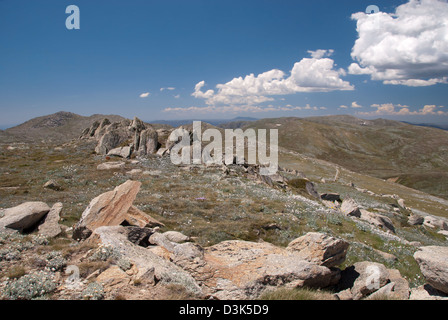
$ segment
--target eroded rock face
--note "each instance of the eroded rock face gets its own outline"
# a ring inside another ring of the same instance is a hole
[[[414,258],[418,263],[422,272],[426,279],[427,283],[431,285],[434,288],[446,294],[448,293],[448,247],[436,246],[427,246],[425,247],[420,247],[418,251],[414,254]]]
[[[8,228],[16,230],[23,232],[25,230],[35,227],[39,221],[41,221],[50,210],[50,207],[46,203],[42,202],[27,202],[22,204],[15,207],[4,210],[4,216],[0,220],[0,228]]]
[[[129,180],[112,191],[104,193],[93,199],[83,213],[79,222],[75,225],[73,233],[73,238],[78,240],[85,239],[97,228],[101,226],[117,226],[125,222],[130,225],[142,227],[157,224],[157,221],[132,205],[140,188],[141,182]]]
[[[296,254],[304,260],[328,267],[334,267],[345,261],[346,256],[349,243],[343,240],[339,239],[320,233],[312,232],[294,240],[287,246],[287,250]]]

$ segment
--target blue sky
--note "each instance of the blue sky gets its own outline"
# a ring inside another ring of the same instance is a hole
[[[388,118],[419,122],[448,122],[448,30],[448,3],[444,0],[380,0],[301,1],[233,0],[220,1],[210,0],[149,1],[47,0],[38,1],[2,0],[0,6],[0,126],[5,127],[39,116],[63,110],[83,115],[101,114],[119,114],[126,117],[136,116],[147,121],[162,119],[228,119],[238,116],[249,116],[259,118],[289,116],[303,117],[336,114],[350,114],[363,118]],[[65,25],[67,6],[73,4],[80,8],[80,30],[68,30]],[[378,14],[365,14],[366,8],[373,3],[381,10]]]

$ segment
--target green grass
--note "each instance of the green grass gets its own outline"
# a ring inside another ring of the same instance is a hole
[[[331,292],[324,291],[320,291],[307,288],[295,288],[293,289],[282,288],[270,291],[269,291],[262,294],[259,298],[259,300],[335,300]]]

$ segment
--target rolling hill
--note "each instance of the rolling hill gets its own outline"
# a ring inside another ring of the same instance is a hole
[[[310,157],[331,162],[352,171],[384,179],[390,179],[412,188],[418,189],[437,196],[448,198],[448,132],[440,129],[418,126],[384,119],[364,120],[349,116],[329,116],[325,117],[265,119],[238,125],[243,128],[268,129],[279,129],[279,146],[284,149],[291,150]]]

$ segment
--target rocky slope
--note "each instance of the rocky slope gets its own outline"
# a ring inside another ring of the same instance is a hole
[[[259,175],[255,165],[173,165],[167,152],[153,153],[167,147],[166,138],[169,132],[161,131],[136,119],[109,123],[100,121],[84,130],[82,137],[63,144],[39,144],[1,145],[0,218],[0,295],[4,299],[249,299],[270,297],[291,296],[312,289],[314,299],[447,299],[446,249],[448,245],[448,201],[388,181],[357,173],[337,165],[282,148],[279,155],[281,163],[277,176],[264,177]],[[145,153],[140,153],[134,141],[145,132],[157,133],[157,138],[151,141],[143,134]],[[132,148],[131,154],[109,154],[112,148]],[[106,141],[119,145],[107,146]],[[148,153],[148,145],[155,147]]]

